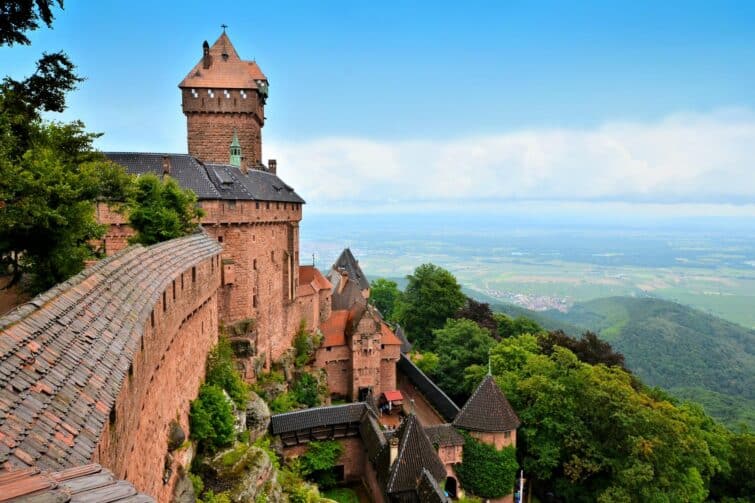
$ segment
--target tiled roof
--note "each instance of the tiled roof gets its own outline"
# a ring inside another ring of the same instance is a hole
[[[354,403],[342,405],[317,407],[297,411],[274,415],[271,418],[270,428],[273,435],[277,435],[322,426],[353,423],[358,423],[367,412],[368,408],[364,403]]]
[[[385,322],[381,322],[381,344],[390,345],[401,345],[401,341],[393,332]]]
[[[38,503],[98,503],[102,502],[115,503],[154,503],[154,498],[138,493],[130,482],[116,479],[110,471],[96,464],[89,464],[56,472],[41,472],[36,467],[0,473],[0,502],[11,501],[23,501]]]
[[[411,382],[422,394],[439,414],[440,413],[446,421],[453,421],[459,411],[458,406],[430,379],[404,354],[401,354],[400,358],[397,364],[397,370],[406,376]]]
[[[322,273],[314,266],[309,266],[303,265],[299,267],[299,285],[310,285],[317,291],[331,289],[332,286]]]
[[[464,444],[464,437],[450,424],[444,424],[440,425],[435,425],[424,427],[425,432],[433,445],[441,447],[452,446],[460,446]]]
[[[103,154],[110,160],[124,167],[129,174],[140,175],[150,173],[160,176],[164,173],[163,163],[166,158],[170,165],[170,171],[169,176],[177,181],[181,187],[191,189],[199,199],[222,199],[221,194],[211,180],[203,164],[192,156],[185,154],[139,153],[133,152],[107,152]]]
[[[239,56],[225,31],[210,48],[209,52],[211,59],[211,67],[204,69],[203,57],[200,60],[178,86],[182,87],[240,89],[254,89],[258,88],[257,81],[264,81],[268,80],[254,61],[242,61]]]
[[[323,334],[322,346],[327,347],[342,346],[346,344],[346,328],[349,318],[349,311],[345,310],[339,310],[335,311],[332,311],[331,316],[320,325],[320,329]]]
[[[164,163],[166,159],[169,163],[169,176],[177,181],[182,188],[191,189],[200,200],[244,200],[286,202],[303,204],[304,200],[289,186],[274,174],[260,169],[250,169],[245,173],[235,166],[219,164],[205,164],[188,154],[174,154],[123,152],[104,152],[105,157],[124,167],[128,173],[138,175],[151,173],[161,177],[164,173]]]
[[[374,463],[378,456],[386,444],[386,437],[379,423],[373,414],[366,414],[360,425],[360,435],[367,451],[368,459]]]
[[[349,279],[356,282],[361,290],[365,290],[370,288],[369,281],[361,269],[358,262],[349,248],[345,248],[342,252],[332,267],[332,271],[336,273],[341,270],[345,270],[348,274]],[[331,278],[331,282],[335,282]]]
[[[423,469],[417,489],[417,493],[420,503],[447,503],[449,499],[431,474],[427,469]]]
[[[235,166],[222,164],[206,164],[207,173],[221,195],[221,199],[272,201],[281,202],[304,203],[303,199],[289,186],[274,174],[260,169],[250,169],[245,173]]]
[[[401,353],[407,353],[411,352],[413,346],[408,340],[402,327],[398,325],[394,333],[395,333],[396,337],[401,341]]]
[[[502,432],[514,430],[520,425],[520,420],[491,375],[487,375],[480,384],[453,421],[453,425],[460,429],[485,432]]]
[[[414,414],[411,414],[403,421],[395,435],[399,439],[398,456],[395,461],[390,467],[390,471],[386,486],[386,492],[390,494],[416,490],[423,470],[427,469],[435,480],[444,480],[446,475],[445,467],[423,429],[419,421]]]
[[[333,309],[351,309],[354,305],[359,305],[363,306],[367,304],[367,301],[362,294],[362,291],[357,282],[350,279],[346,280],[337,275],[337,282],[346,281],[345,286],[341,289],[337,287],[335,282],[331,300]],[[333,280],[334,275],[330,275],[331,281],[335,281]]]
[[[97,263],[71,279],[40,295],[0,319],[0,465],[21,467],[37,465],[41,468],[54,470],[83,464],[90,461],[139,343],[143,328],[155,304],[172,279],[187,268],[221,252],[220,245],[202,232],[194,235],[165,242],[150,247],[134,246]]]

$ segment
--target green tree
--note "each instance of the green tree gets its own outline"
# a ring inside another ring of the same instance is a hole
[[[237,369],[235,368],[233,358],[233,351],[230,342],[227,337],[221,336],[217,344],[210,352],[207,357],[205,383],[216,386],[226,391],[238,408],[245,408],[249,394],[249,387],[243,380]]]
[[[509,494],[513,491],[519,466],[516,459],[516,449],[512,446],[499,450],[492,446],[478,441],[465,432],[461,432],[465,440],[463,450],[462,463],[454,466],[463,487],[471,494],[485,498],[499,498]]]
[[[199,442],[201,449],[212,452],[221,447],[230,445],[235,437],[234,432],[234,419],[231,404],[219,386],[205,384],[200,387],[199,396],[190,404],[190,436]]]
[[[529,334],[533,335],[546,332],[534,321],[525,317],[521,317],[513,318],[501,313],[497,313],[492,315],[497,323],[498,331],[498,335],[502,338],[514,337],[525,334]]]
[[[379,278],[371,282],[370,295],[369,302],[377,308],[386,320],[392,320],[396,304],[400,297],[401,293],[396,282],[388,280],[384,278]]]
[[[180,188],[176,181],[171,178],[167,177],[162,180],[153,174],[146,174],[138,178],[132,205],[129,212],[129,223],[136,233],[131,242],[148,245],[190,234],[196,229],[203,212],[197,205],[196,195],[190,190]]]
[[[325,489],[336,485],[337,481],[332,471],[339,459],[343,453],[344,449],[342,445],[336,441],[315,441],[309,443],[307,450],[300,458],[300,467],[302,475],[315,482],[321,487]]]
[[[424,353],[416,353],[412,355],[412,359],[418,368],[424,373],[429,376],[434,375],[437,373],[440,363],[440,359],[437,354],[430,352],[426,352]]]
[[[439,359],[436,371],[431,374],[438,385],[458,403],[463,403],[467,397],[469,390],[465,387],[464,372],[467,367],[476,364],[484,364],[488,358],[488,352],[495,342],[487,330],[482,328],[472,320],[462,319],[449,319],[443,328],[434,331],[435,351]]]
[[[97,223],[95,216],[95,204],[97,200],[108,201],[123,200],[128,192],[131,180],[121,168],[107,161],[92,150],[91,143],[95,135],[84,132],[82,124],[37,123],[34,127],[26,127],[31,136],[23,156],[14,159],[4,141],[0,149],[0,199],[4,202],[0,207],[0,259],[13,278],[7,286],[17,283],[25,273],[31,277],[27,287],[34,293],[42,291],[82,270],[85,260],[94,255],[90,242],[103,236],[105,229]],[[0,115],[0,136],[14,136],[3,122],[8,117]]]
[[[462,293],[461,288],[452,274],[446,270],[433,264],[423,264],[415,269],[414,274],[407,276],[408,284],[400,302],[397,307],[396,317],[403,327],[412,341],[422,350],[435,350],[432,338],[432,331],[441,327],[466,303],[466,296]]]
[[[320,404],[320,388],[317,379],[313,376],[304,372],[295,382],[292,388],[292,393],[296,401],[300,404],[309,407],[314,407]]]

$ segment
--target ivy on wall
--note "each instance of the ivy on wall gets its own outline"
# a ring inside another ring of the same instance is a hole
[[[498,450],[493,446],[481,442],[473,438],[467,432],[462,431],[465,441],[463,448],[463,462],[454,466],[456,472],[466,492],[485,498],[498,498],[510,494],[514,488],[518,466],[515,447],[511,446]]]

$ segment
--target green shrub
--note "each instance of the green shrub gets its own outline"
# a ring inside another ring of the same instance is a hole
[[[485,498],[498,498],[511,493],[515,483],[518,466],[516,459],[516,450],[512,445],[499,451],[493,446],[478,441],[465,432],[461,432],[465,439],[463,450],[463,462],[454,466],[463,487],[471,494]]]
[[[302,475],[315,482],[322,488],[329,488],[334,486],[338,483],[332,470],[343,453],[343,446],[339,443],[335,441],[310,442],[307,450],[300,458],[300,468]]]
[[[314,407],[320,404],[320,396],[319,384],[316,378],[309,374],[302,374],[293,385],[292,393],[295,400],[300,404],[309,407]]]
[[[249,387],[243,380],[234,365],[232,348],[229,340],[225,337],[220,337],[218,343],[209,354],[207,358],[207,369],[205,381],[208,384],[218,386],[226,391],[239,408],[244,408],[248,398]]]
[[[286,392],[279,395],[270,401],[269,405],[270,409],[273,414],[278,414],[288,412],[296,408],[297,403],[294,397],[291,393]]]
[[[201,450],[213,451],[220,447],[229,445],[234,439],[234,418],[231,406],[220,387],[205,384],[200,387],[198,398],[191,402],[190,413],[190,436],[198,442]]]
[[[194,490],[194,494],[198,497],[200,496],[204,489],[204,483],[202,479],[199,475],[193,473],[189,473],[188,475],[191,482]]]
[[[207,490],[201,499],[197,499],[197,503],[232,503],[232,502],[228,493],[224,492],[216,494],[211,490]]]

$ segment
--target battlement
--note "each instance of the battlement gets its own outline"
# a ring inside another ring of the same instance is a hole
[[[214,113],[251,115],[260,127],[264,126],[264,97],[260,95],[257,89],[194,88],[183,88],[181,92],[182,96],[182,109],[185,115],[197,113]]]

